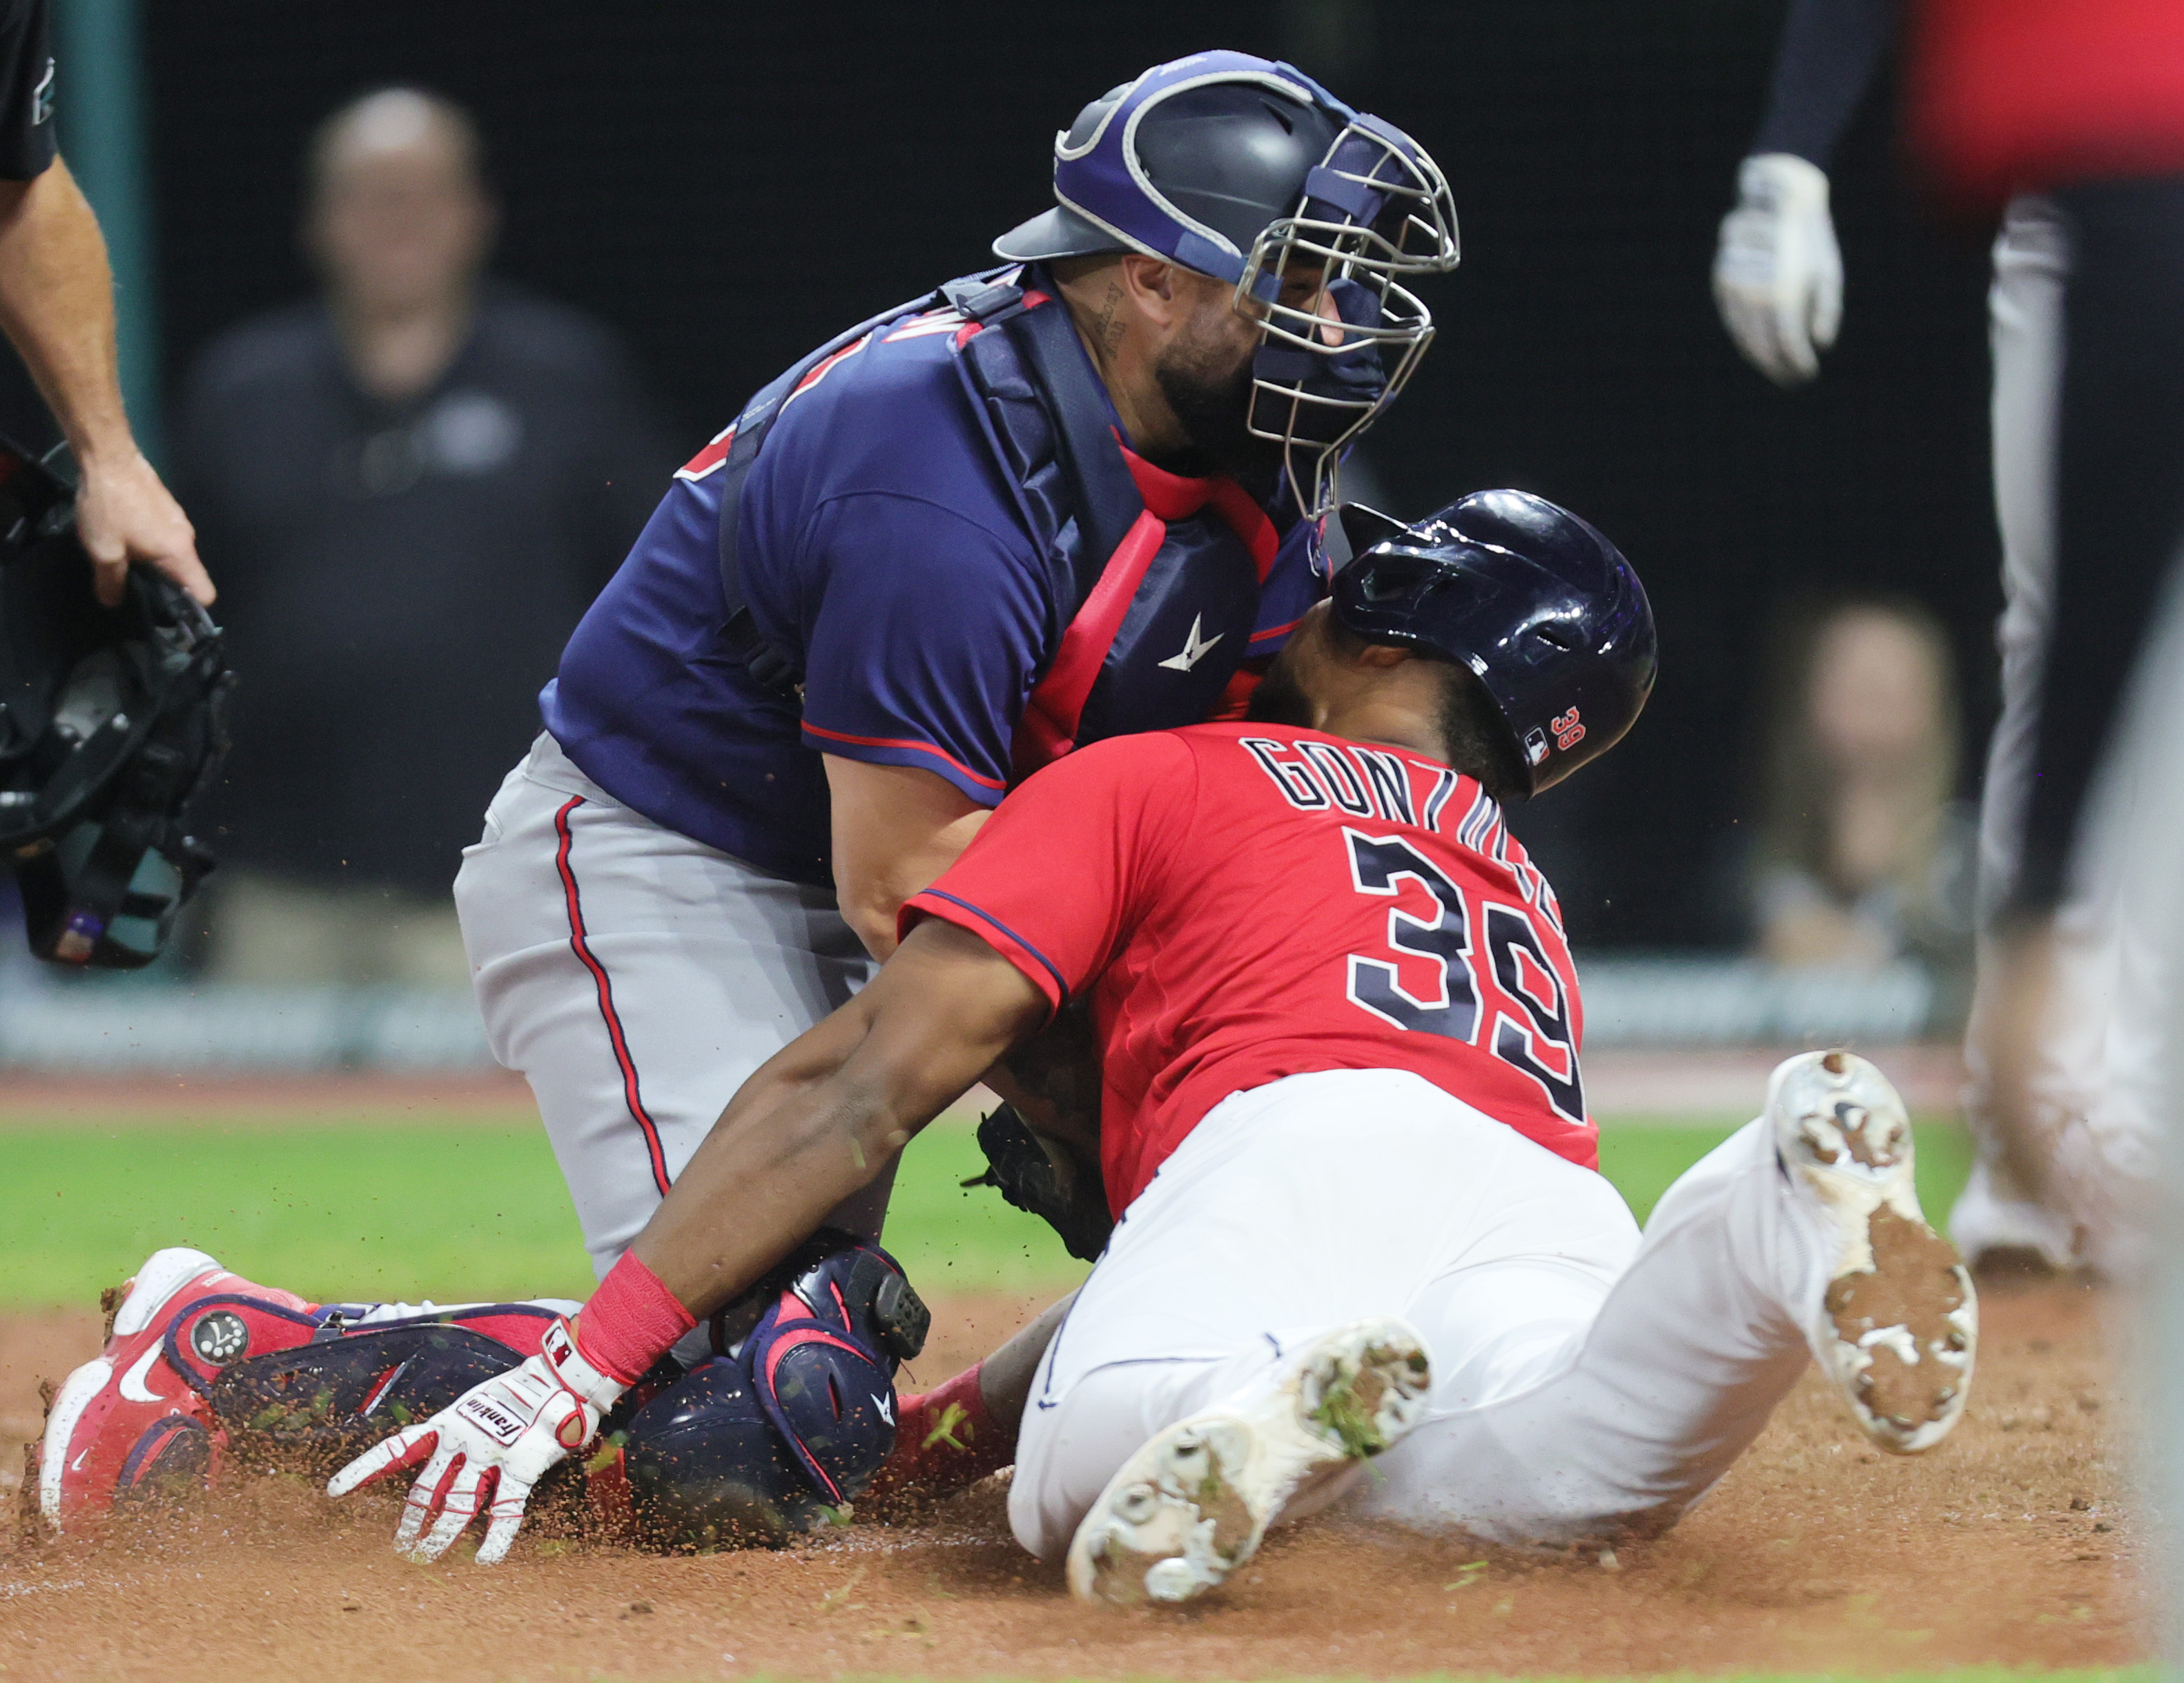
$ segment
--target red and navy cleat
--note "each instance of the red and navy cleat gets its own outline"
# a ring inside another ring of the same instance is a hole
[[[224,1443],[205,1397],[220,1368],[244,1357],[306,1344],[327,1318],[326,1312],[292,1293],[259,1285],[231,1273],[203,1252],[180,1247],[156,1251],[123,1288],[102,1356],[72,1372],[53,1398],[36,1457],[36,1510],[50,1530],[65,1534],[81,1531],[109,1513],[187,1496],[209,1485]]]

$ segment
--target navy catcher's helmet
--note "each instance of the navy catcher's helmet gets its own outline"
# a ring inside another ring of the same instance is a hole
[[[1345,528],[1357,554],[1334,581],[1332,614],[1341,626],[1371,642],[1409,646],[1474,672],[1507,723],[1536,795],[1613,745],[1634,723],[1651,693],[1657,666],[1656,632],[1646,593],[1633,568],[1613,543],[1580,517],[1528,492],[1495,490],[1472,493],[1409,528],[1354,504],[1343,510]]]
[[[1234,285],[1239,309],[1250,305],[1266,321],[1255,365],[1251,432],[1284,448],[1291,483],[1308,516],[1332,507],[1340,456],[1405,384],[1434,333],[1431,314],[1402,282],[1455,268],[1459,254],[1456,214],[1439,166],[1413,139],[1377,117],[1356,111],[1294,66],[1241,53],[1216,50],[1156,66],[1088,105],[1055,142],[1054,207],[994,242],[996,254],[1017,262],[1136,250]],[[1291,268],[1323,273],[1325,292],[1300,304],[1280,299],[1281,278]]]
[[[200,605],[149,568],[131,568],[120,606],[106,609],[94,597],[91,566],[74,533],[74,496],[58,475],[0,438],[0,861],[13,868],[22,895],[29,942],[37,956],[75,966],[135,968],[156,957],[171,934],[176,912],[214,862],[187,833],[190,808],[226,754],[225,699],[231,681],[219,631]]]

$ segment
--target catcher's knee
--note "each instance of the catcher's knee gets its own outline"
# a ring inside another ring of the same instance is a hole
[[[930,1317],[897,1265],[875,1246],[827,1230],[812,1239],[723,1319],[722,1351],[642,1403],[593,1459],[594,1480],[624,1480],[631,1516],[639,1539],[661,1547],[772,1545],[829,1523],[863,1491],[894,1445],[894,1370],[922,1348]]]

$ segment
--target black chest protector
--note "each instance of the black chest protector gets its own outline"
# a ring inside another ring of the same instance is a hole
[[[723,466],[719,538],[722,577],[729,612],[724,637],[757,680],[791,696],[800,688],[801,660],[768,642],[755,626],[739,580],[738,526],[742,485],[787,397],[869,337],[909,319],[957,320],[955,360],[990,449],[1047,563],[1049,616],[1044,658],[1014,736],[1013,757],[1018,779],[1086,741],[1201,722],[1216,708],[1245,657],[1282,535],[1265,510],[1231,479],[1186,479],[1142,460],[1120,442],[1107,399],[1078,341],[1065,304],[1042,291],[1017,285],[1022,271],[1013,267],[956,281],[850,330],[805,357],[756,395],[732,428]]]

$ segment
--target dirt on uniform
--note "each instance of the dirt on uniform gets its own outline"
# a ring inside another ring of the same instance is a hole
[[[1469,1545],[1314,1520],[1284,1532],[1219,1596],[1190,1609],[1117,1613],[1073,1604],[1056,1568],[1029,1560],[1010,1540],[998,1484],[955,1499],[916,1525],[856,1524],[795,1550],[673,1558],[526,1540],[502,1568],[410,1564],[390,1552],[396,1498],[371,1492],[337,1506],[301,1481],[254,1478],[224,1492],[199,1515],[90,1545],[0,1541],[0,1677],[246,1683],[253,1680],[693,1679],[889,1673],[956,1677],[1230,1677],[1445,1672],[1568,1675],[1758,1669],[1900,1671],[1975,1663],[2075,1667],[2137,1662],[2149,1651],[2137,1585],[2137,1515],[2123,1496],[2120,1416],[2093,1292],[2054,1284],[1986,1290],[1979,1364],[1969,1417],[1939,1452],[1908,1462],[1869,1449],[1813,1375],[1711,1499],[1664,1539],[1623,1549],[1611,1563],[1531,1560]],[[98,1318],[81,1314],[0,1318],[0,1496],[12,1509],[20,1442],[38,1429],[36,1386],[96,1351]],[[912,1379],[929,1384],[968,1363],[1032,1304],[988,1296],[938,1301],[935,1339]]]

